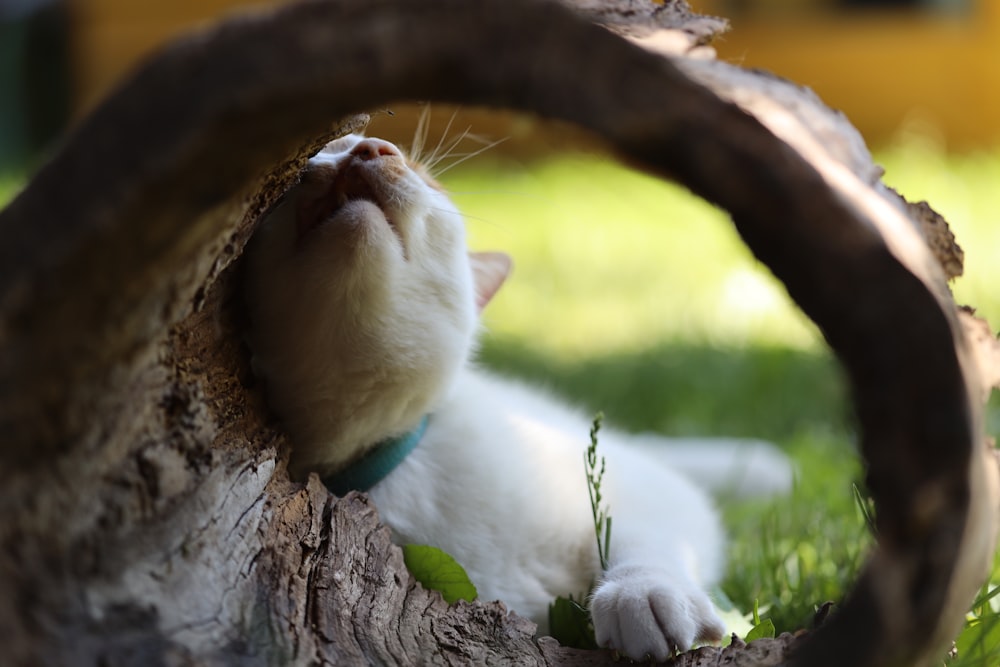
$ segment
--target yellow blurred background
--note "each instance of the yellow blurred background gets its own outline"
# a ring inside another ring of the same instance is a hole
[[[937,134],[950,150],[997,144],[1000,139],[1000,2],[985,0],[907,2],[903,0],[692,0],[693,10],[728,17],[733,28],[714,44],[721,58],[747,67],[764,68],[811,88],[833,108],[844,111],[871,144],[880,145],[892,139],[901,128],[918,125],[924,133]],[[70,4],[72,105],[75,113],[90,107],[137,59],[177,33],[235,10],[277,4],[283,0],[174,0],[170,2],[136,2],[132,0],[78,0]]]
[[[875,149],[915,131],[948,152],[1000,146],[1000,3],[995,0],[690,0],[694,11],[728,17],[733,28],[714,42],[720,58],[746,67],[763,68],[813,89],[829,106],[843,111]],[[0,0],[0,171],[23,171],[72,119],[84,114],[144,56],[175,36],[231,13],[265,9],[289,0]],[[547,125],[542,133],[529,120],[478,115],[470,123],[482,135],[512,137],[499,151],[518,155],[534,146],[542,154],[555,137],[576,141],[580,136],[555,133]],[[414,118],[397,119],[395,127],[412,126]]]

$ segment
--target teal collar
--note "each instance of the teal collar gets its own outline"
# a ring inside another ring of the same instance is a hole
[[[368,491],[392,472],[418,445],[425,433],[430,418],[425,415],[415,429],[402,435],[386,439],[377,444],[361,458],[343,470],[322,478],[322,481],[331,492],[340,497],[353,490]]]

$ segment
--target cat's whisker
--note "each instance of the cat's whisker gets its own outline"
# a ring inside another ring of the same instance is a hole
[[[441,159],[454,158],[461,158],[475,155],[486,149],[478,149],[475,151],[460,152],[450,151],[441,157]],[[440,162],[440,159],[437,161]],[[485,141],[482,143],[486,143]]]
[[[470,158],[494,147],[507,138],[492,142],[485,138],[471,132],[471,125],[453,139],[448,138],[458,114],[457,108],[450,116],[434,148],[428,152],[426,144],[430,128],[431,104],[423,107],[417,122],[409,152],[411,159],[421,164],[435,177]],[[484,145],[480,149],[462,153],[456,153],[457,146],[468,139]],[[457,156],[459,159],[440,170],[436,168],[445,160]]]
[[[462,213],[462,215],[466,220],[484,224],[497,230],[509,233],[513,230],[508,226],[490,219],[478,216]]]
[[[476,150],[464,155],[459,159],[451,163],[442,169],[435,172],[435,177],[439,177],[446,172],[470,159],[479,155],[493,148],[507,140],[509,137],[504,137],[494,141]]]
[[[410,154],[417,162],[423,162],[423,158],[422,154],[425,148],[428,129],[430,121],[431,106],[428,104],[424,106],[418,119],[410,149]]]
[[[466,128],[459,136],[449,141],[448,145],[442,149],[443,138],[432,154],[428,163],[426,163],[428,170],[433,171],[442,161],[451,157],[459,144],[467,138],[475,135],[470,135],[471,128]]]
[[[482,145],[490,143],[490,140],[483,136],[476,134],[471,131],[471,126],[469,126],[458,136],[450,141],[439,156],[437,148],[432,156],[432,166],[436,166],[446,159],[459,155],[464,156],[469,154],[467,153],[456,154],[456,148],[464,141],[468,140],[478,143]]]
[[[463,218],[473,221],[485,224],[500,230],[509,231],[508,227],[491,219],[479,216],[469,214],[464,212],[460,212]],[[447,209],[439,207],[428,207],[428,210],[438,212],[451,213],[450,209]]]
[[[444,142],[450,131],[459,110],[454,110],[445,127],[434,149],[428,157],[425,163],[428,165],[428,169],[431,169],[431,165],[437,163],[441,158],[436,157],[441,149]],[[454,143],[445,151],[445,155],[458,144]]]
[[[558,200],[554,198],[536,194],[506,190],[464,190],[456,191],[448,189],[446,193],[450,196],[474,196],[497,195],[502,195],[506,197],[517,197],[529,199],[536,201],[554,203]]]

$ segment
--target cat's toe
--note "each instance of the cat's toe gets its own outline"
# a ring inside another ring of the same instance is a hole
[[[640,660],[651,657],[659,661],[665,660],[679,650],[687,650],[697,641],[718,641],[724,633],[724,627],[707,595],[694,584],[671,573],[642,571],[625,576],[609,576],[595,589],[590,606],[598,645],[617,650],[631,659]]]

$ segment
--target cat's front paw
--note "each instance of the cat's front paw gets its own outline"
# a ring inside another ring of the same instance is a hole
[[[665,569],[653,568],[612,568],[594,591],[590,604],[596,639],[600,646],[617,650],[633,660],[643,660],[650,657],[662,662],[679,650],[687,650],[697,641],[716,641],[721,639],[725,631],[725,627],[706,593],[686,576]]]

